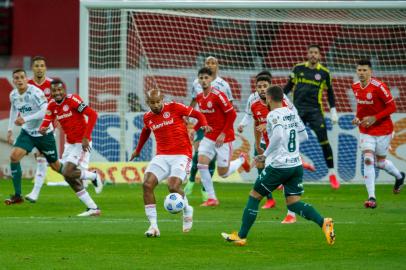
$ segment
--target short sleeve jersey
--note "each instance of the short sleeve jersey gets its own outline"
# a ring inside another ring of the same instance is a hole
[[[233,101],[234,100],[232,94],[231,89],[229,85],[225,80],[218,76],[216,79],[211,82],[211,86],[218,90],[219,90],[224,93],[227,97],[229,101]],[[192,98],[196,98],[198,94],[202,92],[203,91],[201,86],[198,81],[198,79],[195,79],[192,86]]]
[[[192,147],[183,117],[188,117],[194,109],[181,103],[171,102],[169,103],[164,103],[163,107],[160,113],[156,114],[151,111],[144,114],[144,126],[153,132],[157,143],[157,155],[185,155],[191,158],[192,156]]]
[[[213,128],[213,131],[206,134],[205,137],[213,141],[215,141],[219,135],[223,130],[226,124],[226,113],[228,113],[234,109],[232,105],[224,93],[212,87],[212,90],[206,97],[203,92],[197,95],[196,100],[199,106],[200,112],[204,114],[206,118],[208,125]],[[234,141],[235,138],[233,126],[227,130],[224,130],[225,136],[224,143]]]
[[[267,130],[269,139],[271,142],[272,138],[273,130],[279,126],[282,127],[283,131],[282,141],[278,147],[268,155],[265,161],[266,165],[270,165],[275,168],[288,168],[298,166],[302,164],[299,152],[299,138],[298,133],[306,131],[304,129],[300,130],[300,118],[297,113],[290,109],[286,107],[282,107],[271,111],[267,117]]]
[[[388,104],[394,101],[390,91],[386,84],[374,78],[372,78],[367,86],[363,88],[359,82],[354,83],[352,86],[353,91],[357,101],[357,108],[356,117],[361,120],[367,116],[371,116],[375,115],[385,109]],[[359,126],[360,133],[366,134],[374,136],[381,136],[391,134],[393,131],[393,124],[390,116],[388,116],[379,120],[373,125],[368,128],[363,127]]]
[[[87,123],[83,114],[83,112],[87,106],[83,101],[79,95],[74,94],[70,94],[65,97],[61,103],[58,103],[53,99],[49,102],[46,114],[46,119],[52,121],[56,118],[62,127],[62,128],[66,135],[66,139],[68,143],[72,144],[77,143],[81,143],[84,136],[85,131],[85,127]]]
[[[47,101],[43,92],[35,86],[28,84],[27,90],[21,95],[19,93],[17,89],[13,89],[9,96],[11,105],[20,115],[22,117],[28,116],[36,113],[41,110],[41,107],[48,102]],[[21,127],[31,136],[37,137],[42,136],[38,131],[43,119],[34,119],[25,122]]]
[[[52,98],[51,93],[51,85],[52,79],[46,77],[43,83],[41,84],[37,84],[32,77],[30,80],[29,78],[28,83],[33,85],[42,90],[44,94],[47,99],[48,103]]]

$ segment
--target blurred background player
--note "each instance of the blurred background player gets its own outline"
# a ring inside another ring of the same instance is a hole
[[[241,153],[240,157],[230,162],[232,154],[232,144],[235,138],[233,125],[236,118],[236,113],[232,105],[224,93],[211,86],[211,82],[213,78],[212,72],[209,68],[205,67],[199,70],[198,75],[199,82],[202,87],[203,91],[197,95],[196,100],[200,110],[205,116],[208,124],[214,131],[206,133],[199,146],[198,167],[204,187],[208,194],[208,200],[204,202],[201,206],[215,206],[219,205],[215,192],[211,176],[208,167],[210,162],[216,157],[217,161],[217,172],[220,177],[225,178],[232,174],[241,166],[246,172],[250,172],[250,165],[248,161],[248,157],[246,153]]]
[[[61,170],[64,177],[79,198],[86,206],[87,210],[77,216],[81,217],[98,216],[102,213],[83,185],[83,179],[90,179],[95,187],[96,193],[100,193],[104,187],[100,177],[97,173],[87,171],[90,159],[90,152],[92,147],[91,134],[96,123],[98,117],[96,112],[90,107],[85,104],[79,95],[73,94],[67,95],[64,84],[60,79],[56,79],[51,82],[51,93],[53,99],[49,102],[44,119],[39,129],[42,134],[47,134],[49,127],[56,119],[60,124],[62,129],[66,135],[66,141],[62,158]]]
[[[140,135],[138,144],[130,159],[131,160],[139,156],[143,146],[153,131],[156,140],[157,146],[156,156],[151,160],[145,172],[143,186],[143,195],[146,215],[150,223],[149,229],[144,233],[148,237],[160,237],[160,232],[157,223],[156,201],[154,191],[159,182],[167,179],[168,188],[171,193],[178,193],[182,195],[186,205],[183,211],[183,232],[188,232],[192,229],[193,215],[193,207],[188,204],[188,200],[182,189],[181,184],[185,180],[190,167],[190,163],[192,155],[192,147],[185,122],[183,117],[192,117],[198,120],[194,130],[201,128],[205,131],[210,131],[205,118],[203,114],[197,111],[192,108],[176,102],[164,103],[163,96],[159,90],[154,89],[147,92],[146,101],[151,110],[144,114],[144,126]]]
[[[42,90],[48,102],[52,99],[51,90],[50,91],[52,78],[51,79],[46,76],[47,68],[46,63],[46,59],[41,56],[34,56],[31,61],[31,66],[33,77],[27,81],[28,83],[33,85]],[[37,163],[36,171],[34,179],[34,185],[32,191],[24,197],[29,201],[33,203],[37,201],[46,176],[47,168],[47,163],[44,155],[39,152],[34,151],[34,155],[36,159]]]
[[[205,67],[209,68],[212,72],[214,80],[210,83],[214,88],[222,92],[227,96],[228,100],[232,103],[234,99],[232,95],[231,89],[228,83],[218,75],[219,69],[219,64],[217,58],[210,56],[205,59]],[[197,131],[195,136],[193,145],[194,151],[191,170],[189,180],[184,189],[186,194],[188,195],[192,194],[195,181],[196,175],[198,171],[197,167],[198,159],[198,150],[200,141],[203,139],[204,135],[203,131]],[[203,91],[198,79],[198,78],[193,82],[192,89],[192,100],[190,104],[191,107],[195,108],[196,104],[196,96]],[[215,169],[215,158],[209,163],[209,171],[211,176],[213,176]],[[208,199],[207,194],[208,193],[204,190],[204,186],[202,186],[202,196],[204,202]]]
[[[360,145],[364,159],[364,177],[369,199],[364,204],[366,208],[376,208],[375,181],[375,164],[380,169],[384,170],[391,175],[395,177],[395,183],[393,191],[395,194],[399,193],[401,188],[404,183],[405,173],[398,170],[390,160],[386,159],[387,152],[392,137],[393,125],[390,115],[396,111],[395,103],[388,86],[384,83],[372,77],[372,66],[370,60],[363,59],[358,62],[356,71],[359,81],[353,84],[352,88],[357,101],[357,107],[356,116],[353,121],[354,124],[359,126],[360,138]]]
[[[222,233],[222,237],[228,241],[240,246],[246,245],[246,239],[249,231],[255,221],[258,212],[259,204],[263,197],[277,188],[281,183],[284,187],[284,192],[289,210],[293,211],[307,219],[311,220],[321,227],[326,237],[327,243],[330,245],[334,244],[335,236],[333,226],[333,222],[331,218],[324,218],[309,204],[305,203],[300,200],[303,189],[302,179],[303,175],[303,169],[299,151],[300,142],[308,139],[305,128],[296,112],[283,105],[283,90],[278,86],[274,86],[267,89],[266,99],[271,111],[267,116],[267,121],[266,126],[269,139],[269,144],[263,155],[258,156],[257,159],[265,160],[266,166],[264,170],[258,177],[251,192],[243,214],[241,227],[239,232],[231,233]]]
[[[338,189],[340,185],[339,181],[336,176],[332,150],[328,140],[326,125],[322,109],[322,92],[327,88],[328,101],[330,108],[332,121],[334,125],[338,120],[335,104],[335,99],[331,81],[332,79],[329,70],[320,63],[321,55],[320,50],[320,46],[315,44],[308,45],[307,54],[308,61],[295,65],[287,83],[284,88],[284,93],[287,94],[293,90],[293,101],[303,122],[311,128],[315,132],[324,155],[325,161],[329,170],[329,180],[332,188]]]

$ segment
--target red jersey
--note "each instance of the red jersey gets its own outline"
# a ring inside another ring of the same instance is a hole
[[[261,125],[262,124],[266,124],[267,122],[266,118],[269,112],[267,105],[263,103],[261,99],[256,99],[251,105],[251,111],[255,122],[255,126]],[[267,135],[266,129],[262,134],[262,136],[267,146],[268,146],[269,142],[268,133]]]
[[[164,103],[163,107],[160,113],[156,114],[151,111],[144,114],[144,127],[151,130],[154,134],[157,145],[157,155],[186,155],[191,158],[192,156],[192,147],[185,122],[183,118],[184,116],[188,117],[193,112],[193,108],[174,102]]]
[[[372,77],[367,86],[363,88],[359,82],[353,83],[352,88],[354,93],[357,101],[357,108],[356,117],[361,120],[367,116],[377,116],[377,121],[373,125],[368,128],[363,127],[359,125],[359,129],[361,133],[370,135],[375,136],[381,136],[391,134],[393,131],[393,124],[390,115],[385,116],[381,118],[379,117],[379,113],[385,110],[389,106],[394,106],[394,101],[390,91],[388,87],[382,82]]]
[[[91,132],[95,123],[97,118],[97,114],[89,107],[83,102],[80,96],[75,94],[68,94],[61,103],[58,103],[53,99],[49,102],[44,120],[41,127],[46,127],[52,122],[56,119],[60,124],[66,135],[67,142],[71,144],[77,143],[81,143],[83,138],[85,137],[91,140]],[[84,115],[88,116],[88,124],[86,121]]]
[[[46,77],[43,83],[41,84],[37,84],[32,77],[30,80],[29,78],[28,83],[33,85],[40,89],[44,92],[45,98],[46,96],[48,103],[52,99],[51,92],[51,85],[52,79]]]
[[[206,97],[203,92],[199,93],[196,97],[197,105],[198,103],[200,112],[204,114],[206,118],[208,125],[212,127],[213,131],[206,134],[205,133],[205,137],[215,142],[217,138],[223,131],[225,134],[224,144],[225,143],[234,141],[235,137],[234,132],[233,123],[226,123],[226,114],[234,110],[232,105],[224,93],[214,88],[213,87],[211,91]]]

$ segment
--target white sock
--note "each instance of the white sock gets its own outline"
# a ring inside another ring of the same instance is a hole
[[[293,212],[289,210],[286,212],[288,213],[286,214],[291,216],[296,217],[296,216],[295,212]]]
[[[148,219],[152,227],[157,227],[157,217],[156,204],[149,204],[144,206],[145,208],[145,212]]]
[[[227,177],[233,173],[243,164],[244,160],[244,158],[240,157],[230,162],[229,168],[226,174],[221,177]]]
[[[375,193],[375,169],[373,164],[368,165],[364,164],[364,177],[365,183],[367,190],[369,198],[370,197],[376,198]]]
[[[336,171],[335,168],[329,168],[328,170],[328,174],[331,175],[336,175]]]
[[[188,200],[186,196],[186,194],[185,194],[183,199],[184,199],[185,204],[185,208],[183,210],[183,214],[184,214],[189,211],[190,211],[191,206],[188,204]]]
[[[400,172],[390,160],[384,159],[386,160],[380,160],[377,162],[378,168],[385,170],[387,173],[395,177],[397,178],[395,179],[400,179],[402,176]]]
[[[208,165],[200,164],[198,164],[198,169],[200,173],[201,177],[201,181],[205,189],[208,194],[208,198],[212,199],[216,199],[216,197],[213,184],[210,173],[208,169]]]
[[[34,195],[38,196],[42,187],[46,176],[47,168],[47,163],[46,159],[42,157],[39,157],[35,160],[37,160],[37,165],[36,172],[34,180],[34,186],[32,191],[33,195]]]
[[[76,194],[81,201],[87,206],[87,208],[95,209],[98,208],[94,201],[93,200],[85,189],[84,189],[80,191],[76,193]]]
[[[87,170],[81,170],[81,174],[80,179],[85,180],[95,180],[97,175],[95,172],[91,172]]]

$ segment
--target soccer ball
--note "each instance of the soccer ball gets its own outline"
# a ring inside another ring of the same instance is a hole
[[[164,202],[164,208],[170,213],[175,214],[180,212],[184,209],[185,205],[185,203],[183,197],[178,193],[171,193],[167,195]]]

